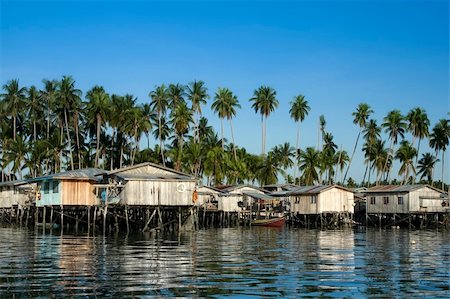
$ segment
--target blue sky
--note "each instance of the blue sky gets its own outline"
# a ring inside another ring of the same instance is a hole
[[[312,109],[302,125],[301,146],[317,146],[318,119],[322,113],[327,121],[326,129],[332,133],[336,144],[351,153],[359,129],[353,123],[352,113],[360,102],[367,102],[375,112],[373,116],[379,124],[390,110],[399,109],[405,114],[417,105],[427,110],[432,126],[450,110],[449,89],[449,0],[415,1],[223,1],[14,1],[0,0],[1,19],[0,30],[0,84],[17,77],[22,84],[42,86],[41,79],[59,79],[63,75],[73,75],[79,88],[86,91],[96,84],[103,85],[109,93],[136,95],[141,103],[149,101],[148,94],[155,86],[164,83],[187,83],[197,79],[205,81],[212,97],[218,87],[228,87],[237,95],[242,107],[234,120],[236,143],[259,155],[261,145],[260,118],[251,108],[248,101],[255,89],[262,85],[269,85],[276,90],[280,106],[268,119],[267,136],[267,149],[286,141],[295,144],[296,126],[289,116],[289,103],[295,95],[304,94]],[[364,170],[362,155],[358,152],[350,173],[351,177],[361,181]],[[211,99],[204,112],[216,130],[220,131],[220,122],[210,109]],[[446,182],[450,181],[450,170],[446,168]],[[430,150],[424,145],[421,152]],[[225,135],[230,136],[228,126]],[[445,160],[450,161],[448,153]]]

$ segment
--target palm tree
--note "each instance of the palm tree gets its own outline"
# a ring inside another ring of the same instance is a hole
[[[319,168],[320,156],[320,152],[312,147],[308,147],[305,151],[301,153],[300,158],[300,169],[302,172],[301,180],[307,185],[311,185],[319,180],[317,169]]]
[[[44,79],[43,81],[44,85],[44,89],[40,91],[41,97],[46,104],[47,116],[47,139],[51,138],[50,137],[50,131],[51,113],[53,110],[55,102],[55,97],[57,89],[58,81],[54,80],[50,80]]]
[[[150,92],[149,95],[151,99],[150,106],[151,104],[152,109],[156,111],[158,119],[158,133],[157,137],[160,143],[161,157],[164,167],[165,165],[163,141],[162,131],[163,127],[162,121],[163,117],[165,117],[169,102],[169,96],[168,91],[164,84],[156,87],[155,90]]]
[[[95,123],[96,129],[96,142],[95,165],[96,169],[99,165],[100,134],[102,127],[106,122],[108,115],[112,112],[110,111],[111,101],[109,95],[105,91],[103,87],[99,86],[95,86],[87,92],[86,97],[89,100],[87,104],[87,113],[88,119],[91,123]]]
[[[28,95],[25,101],[26,105],[28,109],[28,115],[27,119],[31,122],[32,122],[33,130],[33,142],[36,142],[37,138],[37,122],[42,119],[42,108],[43,108],[40,102],[39,101],[40,98],[39,93],[36,87],[35,86],[31,86],[27,91],[27,95]]]
[[[58,89],[56,93],[56,98],[64,116],[64,121],[66,129],[67,139],[70,155],[71,168],[73,171],[74,166],[72,150],[71,139],[69,131],[68,115],[73,112],[74,107],[78,108],[79,107],[78,103],[81,102],[81,98],[82,94],[81,90],[75,88],[75,80],[70,76],[63,76],[62,80],[58,83]]]
[[[385,132],[389,134],[389,138],[391,141],[388,154],[393,158],[393,148],[395,144],[397,144],[399,135],[403,140],[404,135],[407,125],[404,117],[399,110],[393,110],[388,113],[388,115],[383,118],[384,122],[381,126],[385,128]],[[389,158],[387,158],[384,171],[387,173],[387,181],[389,181],[389,177],[390,169],[387,168]]]
[[[432,185],[433,177],[433,172],[435,165],[439,160],[434,156],[430,153],[425,153],[427,154],[422,154],[422,158],[418,161],[418,170],[417,175],[421,174],[420,179],[421,180],[425,177],[427,177],[428,184]]]
[[[321,139],[323,143],[324,137],[326,124],[326,120],[324,115],[320,115],[319,118],[318,136],[318,145],[317,149],[320,150],[321,144],[320,146],[320,141]]]
[[[408,182],[409,177],[409,173],[411,173],[415,175],[415,168],[413,162],[414,157],[418,154],[416,150],[407,140],[403,140],[401,143],[399,148],[396,153],[396,158],[402,163],[399,171],[398,174],[404,176],[403,183],[404,185]]]
[[[193,117],[192,110],[188,108],[186,102],[180,101],[172,112],[171,117],[172,115],[171,122],[175,131],[175,136],[178,149],[178,155],[175,162],[175,169],[179,171],[181,168],[181,159],[183,147],[184,136],[188,133],[190,125],[193,121]]]
[[[173,111],[177,106],[185,101],[184,98],[186,94],[185,93],[185,88],[184,86],[177,83],[178,84],[170,84],[167,91],[168,98],[171,110]]]
[[[340,179],[339,179],[342,183],[343,185],[342,177],[345,166],[349,163],[350,159],[346,150],[340,150],[335,153],[335,162],[336,168],[334,181],[335,181],[336,183],[337,179],[338,168],[340,172]]]
[[[12,171],[19,174],[20,179],[22,179],[22,175],[23,163],[25,163],[27,159],[27,156],[29,152],[29,147],[26,141],[22,137],[21,135],[17,135],[16,140],[9,141],[6,151],[4,159],[5,159],[6,165],[13,161]]]
[[[430,135],[430,139],[429,143],[430,147],[434,149],[436,153],[436,157],[442,150],[442,178],[441,180],[442,184],[442,190],[444,190],[444,166],[445,164],[444,161],[446,147],[449,145],[450,131],[449,120],[445,119],[442,119],[434,126]]]
[[[323,143],[324,141],[322,152],[322,163],[323,169],[327,171],[327,181],[329,185],[333,176],[333,173],[334,169],[333,169],[335,162],[335,154],[337,147],[333,140],[333,136],[331,133],[325,132],[323,136]]]
[[[372,167],[370,163],[376,159],[373,148],[379,140],[381,132],[381,128],[377,124],[376,120],[370,119],[368,123],[366,123],[364,128],[362,132],[363,134],[363,138],[365,139],[364,150],[366,152],[365,156],[366,158],[365,162],[366,166],[365,174],[368,172],[369,176],[368,177],[368,184],[370,184],[370,178]],[[363,182],[366,179],[364,174]],[[378,177],[377,180],[378,182]]]
[[[206,100],[209,99],[209,95],[207,93],[207,89],[204,82],[200,80],[201,81],[194,81],[188,84],[187,89],[187,97],[191,102],[191,108],[196,115],[195,122],[195,130],[194,139],[197,143],[199,142],[198,121],[202,114],[201,106],[206,104]]]
[[[233,128],[232,123],[232,119],[236,114],[236,108],[241,108],[237,98],[232,92],[232,91],[227,88],[221,88],[219,87],[215,95],[215,101],[213,102],[211,107],[215,113],[217,113],[221,121],[222,148],[224,148],[223,123],[223,119],[226,118],[230,121],[230,127],[232,138],[234,157],[236,161],[236,152],[235,145]]]
[[[297,123],[297,127],[296,150],[296,154],[297,158],[295,160],[294,176],[294,180],[295,180],[297,176],[297,172],[298,164],[297,164],[299,153],[300,155],[300,125],[308,114],[310,110],[310,108],[308,104],[308,102],[303,95],[299,95],[295,97],[294,98],[292,102],[291,100],[291,107],[289,112],[291,117]]]
[[[261,113],[262,131],[262,155],[265,155],[266,133],[266,120],[271,113],[277,108],[279,103],[276,97],[276,92],[273,88],[266,86],[262,86],[255,90],[254,91],[253,96],[250,100],[250,102],[253,102],[252,107],[255,111],[255,113]]]
[[[5,93],[0,95],[4,102],[5,100],[6,109],[12,117],[13,121],[13,140],[16,141],[17,129],[17,118],[24,105],[26,97],[26,88],[24,87],[20,88],[18,79],[14,79],[9,81],[2,87]]]
[[[416,157],[416,164],[417,166],[417,161],[420,151],[420,144],[422,139],[429,136],[429,128],[430,122],[428,118],[427,114],[425,110],[417,107],[410,111],[407,115],[408,124],[408,128],[411,133],[413,137],[412,142],[412,146],[414,146],[415,140],[416,138],[420,139],[418,140],[417,151],[418,155]]]
[[[275,153],[271,152],[269,152],[267,156],[263,156],[262,158],[262,162],[258,167],[258,171],[257,173],[259,182],[261,186],[272,184],[276,184],[278,179],[277,176],[278,174],[281,170],[280,163]]]
[[[359,130],[353,151],[346,171],[344,177],[343,181],[345,181],[353,159],[359,140],[362,131],[366,126],[366,122],[369,117],[373,112],[373,111],[370,106],[366,103],[360,103],[357,108],[355,112],[351,113],[354,117],[353,123],[359,126],[360,130]]]

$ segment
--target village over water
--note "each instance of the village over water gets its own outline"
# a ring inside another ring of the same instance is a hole
[[[249,185],[226,185],[213,187],[203,185],[193,176],[156,164],[148,162],[109,171],[93,168],[80,169],[33,178],[0,183],[0,220],[3,225],[38,227],[45,229],[87,231],[176,231],[195,230],[213,227],[255,226],[281,227],[288,225],[309,228],[332,229],[357,226],[372,226],[382,228],[398,228],[403,227],[411,229],[450,228],[450,210],[448,193],[431,186],[423,184],[401,185],[380,185],[369,188],[352,189],[338,185],[297,186],[293,184],[275,184],[258,187]]]

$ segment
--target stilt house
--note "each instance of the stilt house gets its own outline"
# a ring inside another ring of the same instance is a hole
[[[195,177],[174,170],[160,165],[148,162],[115,170],[108,172],[107,177],[108,184],[106,186],[108,196],[112,195],[116,198],[118,203],[122,205],[143,206],[193,206],[196,200],[194,192],[196,189],[196,181]],[[112,200],[109,197],[108,201]]]
[[[232,186],[221,189],[222,193],[219,198],[219,210],[226,212],[241,212],[244,207],[250,207],[253,198],[257,197],[259,193],[262,197],[265,193],[259,188],[253,186],[243,185],[235,185],[237,186]]]
[[[448,211],[448,195],[442,191],[431,186],[418,184],[416,185],[392,185],[376,186],[366,190],[366,208],[368,214],[396,214],[419,213],[442,213]]]
[[[198,198],[196,202],[196,205],[203,207],[208,211],[218,211],[219,197],[223,192],[221,190],[208,186],[201,186],[196,189],[198,196],[197,195]]]
[[[354,193],[349,189],[336,185],[320,185],[318,186],[308,186],[300,187],[287,193],[290,204],[290,212],[294,214],[307,215],[329,213],[345,213],[354,214]]]
[[[37,207],[50,206],[92,206],[100,204],[94,185],[101,181],[101,175],[106,172],[100,169],[92,168],[88,168],[58,173],[41,177],[31,179],[28,181],[37,183],[37,189],[35,198]]]
[[[11,181],[0,183],[0,208],[11,208],[16,205],[22,207],[30,205],[33,201],[34,198],[33,191],[35,188],[35,184],[30,183],[24,180],[17,180],[15,181]]]

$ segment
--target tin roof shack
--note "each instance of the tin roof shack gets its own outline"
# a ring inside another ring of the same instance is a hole
[[[221,189],[223,193],[219,196],[219,210],[226,212],[240,212],[244,209],[250,209],[252,200],[249,194],[253,195],[253,198],[257,194],[265,194],[262,190],[256,187],[247,185],[235,185],[237,186],[232,186]]]
[[[11,181],[0,183],[0,208],[10,208],[16,205],[22,207],[31,205],[34,200],[34,192],[36,185],[24,180],[17,180],[15,181]]]
[[[448,211],[448,201],[444,201],[446,196],[444,192],[431,186],[418,184],[416,185],[392,185],[376,186],[366,190],[367,214],[396,214],[419,213],[443,213]]]
[[[218,211],[219,196],[223,193],[221,190],[208,186],[201,186],[196,188],[198,196],[197,198],[196,205],[203,207],[208,211]]]
[[[195,177],[164,167],[160,165],[148,162],[111,171],[107,175],[109,179],[109,185],[116,185],[123,187],[118,191],[119,203],[123,205],[146,206],[192,206],[194,203],[194,191],[196,187],[196,181]]]
[[[94,184],[101,180],[101,175],[106,172],[100,169],[92,168],[84,169],[74,170],[31,179],[28,181],[37,183],[36,204],[37,207],[50,206],[92,206],[100,204],[97,196],[96,196]]]
[[[304,214],[338,213],[344,212],[354,214],[354,193],[350,190],[344,187],[337,185],[321,185],[319,186],[308,186],[300,187],[292,191],[288,192],[291,212],[295,213]]]

